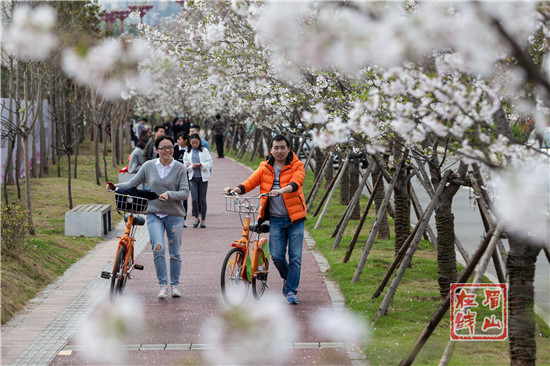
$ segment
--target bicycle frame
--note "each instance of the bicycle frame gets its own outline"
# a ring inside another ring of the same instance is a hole
[[[268,262],[263,251],[263,247],[267,240],[266,238],[260,238],[260,234],[257,232],[257,237],[254,241],[254,245],[252,249],[252,258],[250,258],[250,226],[251,218],[248,213],[244,221],[241,239],[233,243],[232,246],[241,249],[244,253],[245,264],[241,270],[241,278],[245,279],[250,282],[252,281],[252,276],[256,273],[260,259],[265,262]]]
[[[116,251],[117,254],[120,248],[120,247],[124,246],[126,250],[126,253],[124,261],[124,269],[125,267],[124,275],[129,274],[133,268],[128,269],[128,264],[131,258],[131,263],[134,263],[134,248],[133,243],[136,239],[133,239],[136,229],[137,228],[133,224],[134,215],[130,214],[127,221],[126,226],[125,232],[123,236],[116,236],[120,239]],[[113,269],[112,273],[115,273],[116,269],[115,267],[116,263],[113,263]]]

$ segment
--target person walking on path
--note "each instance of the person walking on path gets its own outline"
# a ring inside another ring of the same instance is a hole
[[[149,139],[144,149],[143,158],[143,162],[157,158],[156,144],[156,140],[165,135],[165,129],[162,125],[158,125],[154,127],[154,133],[153,138]]]
[[[190,128],[192,124],[191,123],[188,116],[184,116],[182,122],[182,132],[184,132],[188,134],[189,136],[190,132]]]
[[[305,175],[304,165],[290,149],[288,140],[283,135],[276,135],[272,140],[270,153],[253,174],[244,182],[233,188],[227,187],[223,190],[229,194],[232,190],[239,194],[243,194],[252,190],[259,185],[261,194],[270,193],[269,197],[262,197],[258,222],[270,221],[269,243],[272,260],[284,282],[282,290],[288,304],[297,305],[298,301],[296,297],[300,280],[303,241],[304,235],[304,222],[306,218],[306,210],[303,186]],[[288,248],[288,260],[286,258]]]
[[[202,146],[201,140],[199,134],[193,134],[189,136],[190,145],[184,156],[184,164],[187,170],[192,199],[192,214],[195,218],[193,225],[194,229],[200,225],[201,228],[206,228],[205,222],[207,207],[207,194],[208,182],[210,175],[210,170],[213,164],[213,161],[210,153],[206,148]]]
[[[181,249],[185,210],[181,202],[188,197],[189,189],[185,168],[173,158],[174,142],[170,136],[161,136],[156,139],[156,148],[159,153],[159,158],[147,161],[129,182],[115,184],[116,190],[134,188],[146,182],[149,189],[159,195],[158,200],[151,200],[146,211],[147,226],[153,253],[154,264],[160,289],[158,299],[165,299],[169,294],[167,269],[165,255],[166,244],[163,237],[167,235],[170,269],[170,284],[172,297],[181,297],[181,293],[178,288],[181,271]]]
[[[187,133],[183,132],[179,132],[176,138],[176,143],[174,147],[174,156],[173,154],[174,159],[184,165],[183,157],[188,148],[189,144],[189,138]],[[184,218],[187,222],[188,201],[186,198],[183,202],[183,206],[185,210],[185,214]],[[184,228],[187,227],[184,222]],[[186,173],[187,175],[187,170]]]
[[[198,125],[193,124],[190,128],[189,136],[196,134],[200,136],[200,126]],[[201,138],[200,137],[201,145],[204,147],[210,152],[211,152],[211,150],[208,142],[205,140]]]
[[[142,161],[143,155],[143,150],[146,146],[145,142],[141,141],[136,144],[136,146],[130,155],[128,171],[128,173],[134,174],[135,173],[139,170],[142,164],[143,160]]]
[[[226,128],[225,123],[221,120],[221,116],[220,114],[216,114],[215,118],[216,118],[215,122],[213,123],[212,128],[214,134],[214,138],[217,150],[218,158],[224,158],[224,137]]]
[[[147,128],[148,119],[144,117],[144,118],[141,119],[136,127],[136,134],[138,137],[138,139],[141,135],[142,131],[146,130]]]

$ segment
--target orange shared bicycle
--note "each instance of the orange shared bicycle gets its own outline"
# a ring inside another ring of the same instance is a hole
[[[239,213],[242,224],[242,236],[240,240],[235,240],[232,245],[223,262],[221,274],[221,289],[224,300],[231,308],[243,304],[251,283],[254,299],[259,300],[262,296],[267,286],[267,279],[269,271],[269,246],[266,238],[260,238],[260,234],[269,232],[269,224],[265,223],[260,224],[254,220],[255,213],[259,210],[261,198],[268,193],[253,197],[243,197],[232,191],[231,195],[226,195],[226,211]],[[256,233],[256,238],[252,241],[249,234]],[[245,215],[244,221],[242,215]]]
[[[123,236],[116,236],[120,239],[117,248],[112,272],[102,271],[101,276],[103,278],[111,280],[110,291],[110,300],[114,301],[118,295],[122,295],[126,285],[127,280],[131,278],[130,274],[133,269],[144,270],[143,266],[134,263],[134,237],[137,226],[141,226],[145,224],[145,218],[136,214],[142,213],[146,211],[149,200],[144,198],[117,193],[115,191],[115,197],[116,207],[118,212],[122,211],[126,213],[124,219],[126,223],[126,228]]]

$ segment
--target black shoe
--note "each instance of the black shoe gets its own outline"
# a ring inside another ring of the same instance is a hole
[[[197,228],[199,225],[200,221],[195,221],[193,224],[193,228]]]
[[[206,227],[205,223],[201,223],[200,226],[200,228],[206,228]]]

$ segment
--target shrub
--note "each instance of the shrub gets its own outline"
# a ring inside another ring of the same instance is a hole
[[[30,211],[15,202],[2,207],[1,212],[1,238],[2,236],[1,244],[2,250],[10,251],[22,249],[25,242],[25,236],[31,228],[30,217]]]

